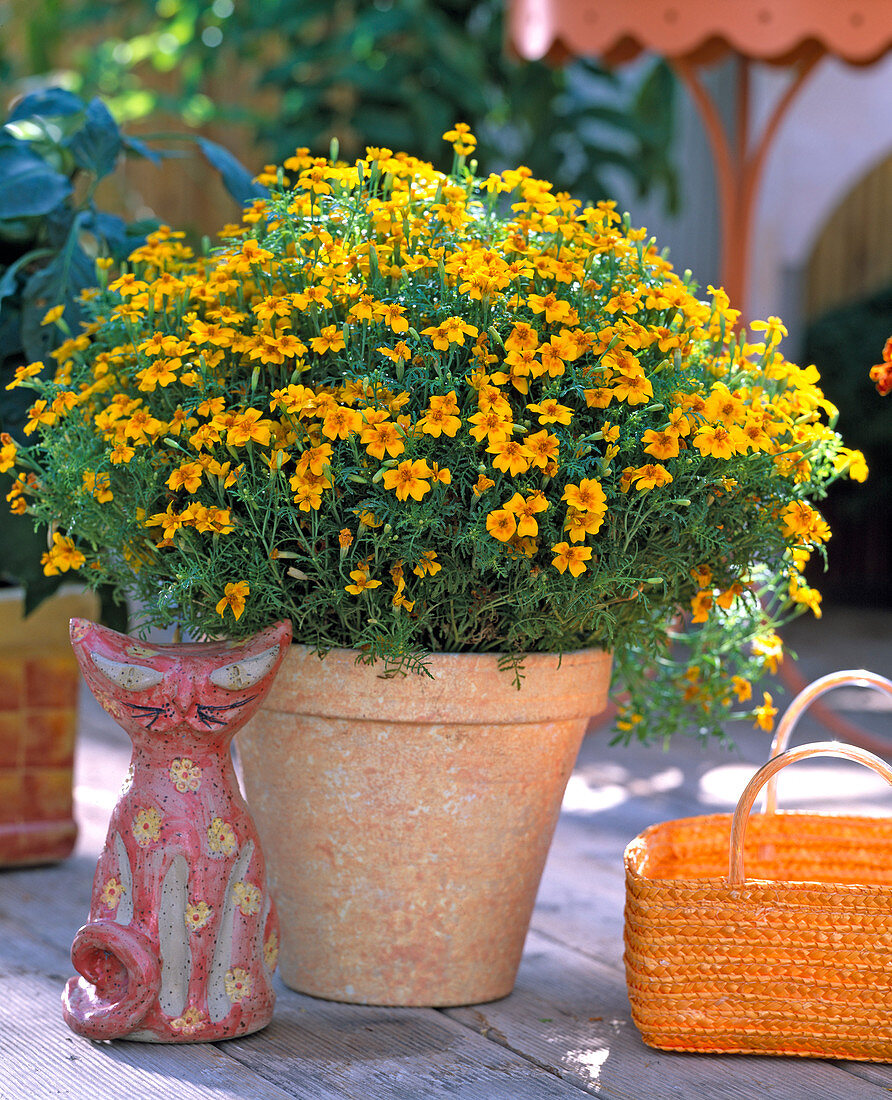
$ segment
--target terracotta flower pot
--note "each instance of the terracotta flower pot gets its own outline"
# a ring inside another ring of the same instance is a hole
[[[266,702],[238,737],[248,800],[262,840],[282,926],[281,975],[291,988],[328,999],[371,1004],[443,1006],[484,1002],[507,995],[513,986],[534,901],[563,795],[587,722],[605,706],[612,658],[602,651],[530,655],[525,662],[523,688],[517,691],[510,673],[499,671],[497,654],[442,654],[431,657],[432,679],[416,675],[385,678],[381,667],[357,664],[353,650],[331,651],[322,661],[307,647],[292,644]]]

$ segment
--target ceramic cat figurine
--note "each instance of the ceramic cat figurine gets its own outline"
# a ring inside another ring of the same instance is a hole
[[[229,750],[233,735],[250,718],[267,692],[291,639],[290,623],[282,622],[246,640],[203,644],[157,645],[145,643],[84,620],[71,621],[71,641],[87,684],[106,711],[125,729],[133,743],[132,769],[111,819],[107,839],[94,878],[89,921],[75,936],[71,958],[81,977],[70,978],[63,994],[63,1015],[71,1029],[87,1038],[180,1042],[214,1041],[256,1031],[271,1020],[275,996],[270,982],[277,954],[277,924],[256,829],[238,787]]]

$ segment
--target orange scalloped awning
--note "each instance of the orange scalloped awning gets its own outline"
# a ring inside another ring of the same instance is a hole
[[[853,64],[870,64],[892,47],[892,0],[607,0],[509,0],[509,39],[515,51],[530,61],[547,56],[556,61],[572,55],[595,55],[608,64],[623,63],[645,50],[671,58],[683,58],[699,63],[710,63],[731,50],[753,59],[785,65],[818,48]]]

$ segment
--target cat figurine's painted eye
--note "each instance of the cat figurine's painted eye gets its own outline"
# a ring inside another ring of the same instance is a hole
[[[279,657],[280,647],[274,646],[257,655],[213,670],[209,676],[210,682],[221,689],[229,691],[239,691],[253,686],[265,677],[276,663]]]
[[[273,646],[255,656],[212,670],[208,678],[216,686],[227,691],[240,691],[256,685],[268,674],[277,662],[280,652],[280,646]],[[90,658],[99,670],[108,680],[127,691],[137,692],[158,686],[165,676],[161,670],[147,666],[115,661],[95,651],[90,651]]]
[[[159,685],[165,677],[162,670],[146,666],[120,662],[112,660],[94,651],[90,651],[90,658],[99,671],[110,681],[127,691],[140,691]]]

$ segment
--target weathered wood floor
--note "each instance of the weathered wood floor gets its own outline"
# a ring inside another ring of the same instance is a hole
[[[59,867],[0,872],[0,1099],[5,1100],[160,1098],[171,1100],[273,1100],[300,1098],[503,1100],[591,1096],[629,1100],[806,1100],[863,1100],[892,1093],[892,1066],[816,1060],[664,1054],[644,1047],[630,1019],[622,966],[622,848],[646,825],[669,818],[728,809],[769,747],[767,734],[745,733],[733,753],[677,738],[670,751],[609,749],[602,733],[589,734],[570,783],[514,994],[498,1003],[453,1010],[371,1008],[330,1003],[299,995],[279,984],[276,1015],[268,1030],[244,1039],[214,1045],[170,1046],[129,1043],[91,1043],[70,1033],[60,1018],[60,991],[71,970],[67,949],[87,913],[94,864],[105,835],[107,817],[128,764],[127,738],[86,698],[82,712],[77,792],[81,836],[74,856]],[[867,667],[887,675],[892,671],[892,614],[844,612],[829,613],[820,624],[797,624],[795,640],[808,678],[846,667]],[[804,763],[781,782],[781,806],[889,813],[892,799],[878,777],[845,762]],[[892,714],[885,698],[868,693],[838,693],[836,706],[892,744]],[[826,730],[804,721],[796,741],[826,739]]]

